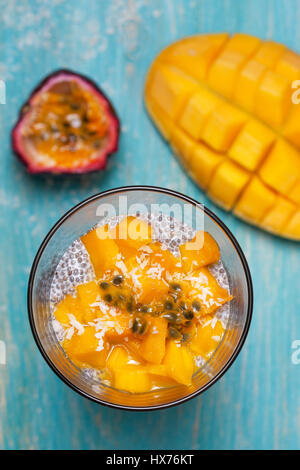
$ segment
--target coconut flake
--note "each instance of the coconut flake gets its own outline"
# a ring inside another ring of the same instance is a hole
[[[84,333],[85,329],[83,325],[77,320],[73,314],[68,314],[68,315],[70,322],[71,326],[72,326],[79,332],[76,334],[81,335]]]
[[[217,342],[219,342],[221,338],[220,336],[212,336],[212,339]]]
[[[138,250],[138,251],[142,251],[146,253],[153,253],[153,251],[148,245],[145,245],[141,246]]]
[[[117,261],[116,264],[115,262],[117,269],[118,267],[125,276],[128,272],[128,271],[124,262],[122,261]]]
[[[70,340],[72,337],[75,331],[75,328],[72,326],[65,330],[65,338],[68,340]]]

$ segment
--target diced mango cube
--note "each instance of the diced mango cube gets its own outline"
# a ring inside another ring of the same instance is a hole
[[[178,127],[174,127],[171,136],[171,146],[176,155],[181,159],[184,164],[185,164],[189,161],[193,146],[195,145],[195,142],[183,131]]]
[[[193,356],[186,346],[182,345],[172,340],[167,340],[166,353],[163,363],[166,366],[167,374],[173,379],[177,382],[183,384],[187,386],[191,385],[192,381],[192,376],[194,372],[194,361]]]
[[[258,222],[262,219],[266,212],[275,204],[276,198],[276,194],[264,184],[258,178],[254,176],[242,194],[236,205],[234,209],[234,213],[247,220]]]
[[[100,369],[104,368],[106,364],[106,360],[108,353],[108,347],[105,343],[102,347],[102,349],[97,351],[99,344],[99,339],[95,337],[96,332],[95,328],[90,326],[86,326],[82,335],[74,334],[70,340],[66,339],[64,341],[63,346],[66,352],[74,361],[82,365],[87,365],[95,368]]]
[[[241,68],[247,59],[254,51],[261,42],[258,38],[244,34],[236,34],[230,38],[222,52],[219,55],[211,67],[208,76],[208,84],[216,91],[225,97],[229,98],[233,95],[236,83],[238,73]]]
[[[239,195],[248,182],[250,175],[248,172],[237,165],[233,162],[229,161],[225,161],[219,165],[208,187],[208,193],[211,198],[216,201],[226,209],[232,208]]]
[[[224,50],[217,59],[212,65],[209,72],[208,77],[208,82],[211,88],[227,98],[231,97],[234,91],[237,76],[239,70],[243,64],[245,59],[244,55],[237,52]]]
[[[209,38],[210,42],[216,45],[220,48],[222,48],[229,38],[229,34],[226,32],[220,32],[216,33],[209,33],[205,35]]]
[[[228,150],[233,141],[243,125],[247,121],[247,116],[236,108],[226,103],[223,103],[214,110],[209,117],[208,120],[203,129],[202,136],[202,140],[215,150],[224,152]]]
[[[70,314],[74,316],[77,321],[81,322],[83,317],[83,310],[81,309],[77,299],[76,299],[70,295],[66,295],[64,299],[58,304],[54,312],[54,315],[57,321],[58,321],[64,325],[69,325],[70,318],[69,317]]]
[[[162,376],[163,377],[167,376],[167,372],[166,367],[164,364],[149,364],[145,366],[145,367],[148,373],[152,375]]]
[[[284,231],[285,235],[291,238],[299,240],[300,238],[300,210],[298,210],[291,218],[288,222],[284,229]]]
[[[242,166],[249,170],[254,170],[258,167],[270,148],[272,144],[276,139],[276,135],[268,128],[255,119],[250,119],[245,125],[234,141],[228,153],[229,157],[230,157]]]
[[[160,64],[154,71],[152,79],[149,85],[149,92],[153,99],[163,110],[170,118],[175,119],[181,111],[182,108],[188,98],[197,88],[197,83],[191,79],[178,69],[174,67]]]
[[[180,258],[175,256],[170,250],[162,250],[160,243],[153,243],[149,244],[149,248],[153,251],[149,254],[149,258],[150,264],[146,266],[146,271],[150,267],[155,267],[161,270],[162,277],[164,277],[166,272],[172,273],[177,270],[178,266],[180,262]]]
[[[193,240],[184,244],[179,246],[181,254],[183,268],[185,272],[188,272],[216,262],[220,259],[220,251],[218,246],[216,242],[212,236],[208,232],[198,231]]]
[[[126,347],[130,352],[131,355],[132,353],[139,359],[136,359],[140,362],[143,362],[142,358],[139,355],[139,351],[143,337],[138,337],[134,335],[131,334],[126,341]]]
[[[260,39],[254,36],[248,34],[242,33],[237,33],[232,35],[226,44],[224,50],[229,50],[233,51],[238,52],[247,56],[251,56],[254,52],[254,51],[258,49],[262,43]]]
[[[193,177],[204,190],[208,185],[216,168],[224,159],[224,155],[216,152],[203,144],[199,143],[192,149],[189,162],[189,170]]]
[[[234,94],[234,101],[244,109],[249,112],[253,111],[255,103],[255,99],[257,90],[259,83],[265,72],[267,68],[266,66],[252,59],[247,62],[241,70],[238,76]]]
[[[157,258],[155,256],[155,252],[147,260],[141,261],[137,255],[124,261],[129,278],[131,278],[132,284],[136,292],[139,302],[144,303],[150,303],[153,301],[158,300],[162,297],[165,296],[168,291],[168,285],[165,278],[166,269],[162,260],[164,256]],[[168,268],[168,270],[173,271],[176,265],[180,260],[176,258],[170,253],[166,253],[165,257]]]
[[[151,378],[152,386],[156,388],[166,388],[173,387],[177,385],[177,382],[169,377],[167,376],[162,376],[150,374]]]
[[[200,302],[201,308],[198,315],[198,318],[212,313],[222,305],[232,299],[232,297],[228,291],[220,286],[215,277],[211,273],[207,267],[203,267],[189,274],[186,279],[189,284],[189,288],[191,292],[187,292],[187,296],[194,300],[196,299]],[[192,291],[190,288],[191,285]]]
[[[282,124],[292,103],[291,100],[291,91],[289,81],[277,73],[269,70],[264,75],[257,90],[255,101],[255,114],[263,120],[263,121],[276,128]]]
[[[168,291],[168,285],[164,279],[159,277],[152,277],[140,275],[138,279],[140,293],[138,294],[138,298],[139,302],[147,304],[164,297]]]
[[[189,346],[193,353],[197,355],[200,355],[204,358],[208,359],[212,354],[215,350],[218,344],[221,340],[223,336],[224,332],[224,328],[221,321],[209,315],[202,319],[200,323],[197,325],[195,334],[192,337],[189,343]]]
[[[217,95],[203,88],[198,91],[193,95],[191,96],[186,105],[179,120],[179,124],[182,128],[185,131],[192,137],[197,140],[199,140],[201,136],[201,132],[205,122],[207,118],[215,107],[222,101],[217,97]]]
[[[149,112],[158,129],[167,141],[169,141],[174,124],[173,122],[157,103],[151,100],[146,99],[148,112]]]
[[[277,62],[275,69],[276,72],[292,81],[300,79],[300,59],[299,55],[294,52],[290,50],[286,50],[282,56],[281,56]]]
[[[265,65],[269,68],[273,68],[285,51],[286,47],[282,44],[271,41],[263,41],[254,56],[254,60],[255,60]]]
[[[289,219],[291,219],[292,214],[296,212],[296,207],[293,203],[282,197],[278,196],[275,204],[265,215],[261,221],[261,224],[266,228],[279,234],[283,229],[284,231],[287,224]]]
[[[300,206],[300,179],[292,188],[288,195],[288,197],[298,205]]]
[[[132,393],[141,393],[146,392],[151,390],[151,381],[150,376],[146,369],[140,366],[136,365],[128,365],[123,368],[118,370],[114,377],[114,387],[120,390],[123,390]]]
[[[162,58],[164,62],[173,64],[180,68],[185,72],[198,80],[203,80],[211,63],[228,37],[228,33],[221,33],[213,35],[198,35],[182,39],[173,45]]]
[[[285,195],[289,194],[293,187],[300,178],[300,155],[292,146],[280,138],[271,150],[271,151],[267,158],[264,162],[259,172],[260,175],[264,182],[265,182],[277,191]]]
[[[129,363],[132,358],[123,346],[116,346],[109,355],[107,361],[107,367],[113,375],[113,384],[115,388],[133,393],[137,393],[149,391],[151,389],[150,368],[148,372],[147,366]]]
[[[107,359],[106,364],[107,368],[113,373],[118,370],[122,368],[123,366],[127,365],[130,359],[130,357],[127,351],[124,347],[120,346],[115,346],[111,351]]]
[[[129,217],[124,217],[116,227],[112,229],[111,234],[123,255],[123,256],[128,257],[128,253],[132,255],[134,253],[138,250],[141,246],[146,245],[152,241],[152,229],[150,224],[143,220],[132,216],[127,216]]]
[[[91,262],[94,268],[97,277],[101,276],[105,271],[115,269],[115,264],[119,253],[119,249],[115,241],[110,238],[102,239],[98,237],[99,229],[94,229],[81,237],[81,240],[89,254]]]
[[[150,320],[150,325],[145,337],[143,340],[139,349],[139,353],[145,361],[155,364],[160,364],[165,354],[165,347],[167,331],[167,321],[163,318],[158,317],[154,317]]]
[[[111,344],[115,344],[120,342],[124,338],[131,334],[131,329],[132,315],[122,310],[120,313],[112,315],[107,312],[105,314],[104,321],[106,326],[105,329],[105,337]],[[100,319],[102,315],[100,311]]]
[[[77,295],[79,299],[82,306],[82,310],[85,321],[90,321],[94,318],[95,314],[93,313],[94,309],[93,304],[97,301],[100,296],[100,290],[98,285],[95,280],[84,284],[81,284],[76,287]]]

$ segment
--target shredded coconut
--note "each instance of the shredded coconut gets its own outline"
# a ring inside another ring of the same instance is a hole
[[[76,334],[80,335],[84,333],[85,329],[83,325],[77,320],[73,314],[68,314],[68,315],[70,322],[71,326],[73,326],[79,332]]]
[[[220,336],[212,336],[212,339],[217,342],[219,342],[221,338]]]
[[[68,328],[65,331],[65,338],[68,340],[70,340],[72,337],[75,331],[75,329],[73,326]]]
[[[124,262],[122,261],[118,261],[115,263],[117,268],[119,268],[124,275],[126,275],[128,271]]]
[[[157,279],[161,279],[163,271],[166,269],[164,268],[157,264],[158,265],[155,265],[149,269],[147,271],[147,275],[152,278]]]
[[[141,246],[138,250],[138,251],[142,251],[146,253],[153,253],[153,250],[148,245],[145,245]]]

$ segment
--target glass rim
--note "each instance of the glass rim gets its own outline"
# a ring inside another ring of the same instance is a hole
[[[233,364],[240,352],[244,344],[248,334],[252,318],[253,310],[253,287],[251,275],[247,260],[242,249],[237,240],[225,223],[212,211],[196,200],[177,191],[157,186],[145,185],[131,185],[114,188],[97,193],[83,200],[64,213],[52,227],[45,236],[34,258],[29,276],[27,292],[27,304],[29,321],[32,333],[36,344],[43,357],[54,373],[67,385],[73,390],[82,396],[96,403],[116,409],[132,411],[150,411],[169,408],[176,405],[183,403],[201,394],[207,390],[219,380]],[[186,396],[172,401],[165,404],[153,405],[139,407],[116,404],[101,399],[93,396],[76,386],[59,371],[46,352],[40,339],[36,328],[33,314],[32,301],[33,285],[37,268],[44,251],[50,240],[55,233],[65,222],[72,215],[90,202],[110,194],[116,194],[125,191],[133,191],[136,190],[146,190],[165,194],[179,198],[193,205],[202,209],[226,234],[234,247],[243,267],[246,279],[248,297],[248,301],[246,318],[242,333],[238,343],[231,356],[221,369],[209,382],[199,389],[194,391]]]

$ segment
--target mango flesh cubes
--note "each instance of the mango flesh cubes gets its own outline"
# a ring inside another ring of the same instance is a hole
[[[206,361],[212,355],[223,336],[225,328],[221,320],[216,320],[215,314],[219,307],[232,299],[228,291],[219,285],[207,266],[219,261],[221,256],[218,244],[209,233],[200,231],[190,240],[181,245],[177,256],[154,240],[151,225],[138,218],[125,216],[112,230],[107,226],[95,228],[82,236],[81,240],[88,253],[95,272],[95,280],[77,286],[73,296],[69,294],[55,307],[54,316],[64,329],[63,347],[68,357],[77,367],[92,368],[99,372],[101,379],[113,387],[131,393],[144,393],[157,388],[180,385],[191,386],[199,355]],[[281,221],[279,212],[276,218]]]
[[[236,34],[230,37],[224,33],[187,37],[169,46],[156,57],[148,73],[145,86],[145,101],[149,114],[190,175],[211,198],[215,202],[227,210],[231,210],[239,217],[266,230],[290,239],[300,240],[299,212],[300,208],[300,105],[292,103],[292,96],[295,91],[294,81],[300,79],[300,55],[273,41],[264,41],[246,34]]]

